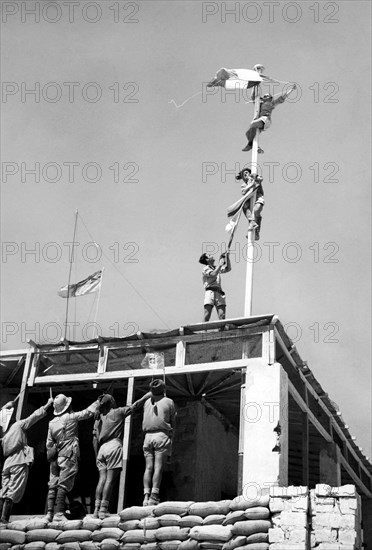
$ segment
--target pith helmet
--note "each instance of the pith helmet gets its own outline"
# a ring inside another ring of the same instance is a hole
[[[67,397],[63,394],[58,394],[54,399],[53,405],[54,409],[54,415],[58,416],[62,414],[67,410],[71,403],[72,399],[71,397]]]

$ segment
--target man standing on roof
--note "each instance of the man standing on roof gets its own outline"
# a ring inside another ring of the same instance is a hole
[[[277,105],[283,103],[292,91],[296,89],[296,84],[293,84],[288,90],[288,91],[280,96],[275,100],[271,94],[264,94],[260,101],[260,109],[258,117],[253,120],[249,128],[246,133],[248,141],[247,145],[241,150],[245,151],[250,151],[252,148],[254,138],[258,129],[262,131],[267,130],[271,125],[271,116],[272,112]]]
[[[231,269],[229,254],[221,254],[217,268],[215,265],[215,260],[213,256],[206,253],[203,253],[199,259],[199,263],[205,265],[202,271],[202,279],[205,290],[204,305],[204,321],[209,322],[213,308],[216,307],[219,319],[225,319],[226,311],[226,303],[225,294],[221,287],[221,278],[220,274],[229,272]]]
[[[13,409],[13,413],[10,419],[10,426],[5,429],[2,438],[2,448],[5,460],[2,473],[2,487],[0,493],[0,507],[1,523],[8,523],[11,511],[14,503],[18,503],[23,497],[27,483],[30,466],[32,465],[34,457],[33,449],[28,446],[26,433],[29,428],[46,416],[47,410],[54,401],[51,397],[45,405],[35,411],[30,416],[25,419],[12,423],[12,419],[14,414],[14,402],[9,402],[1,408],[3,409]]]
[[[94,516],[103,519],[108,515],[108,507],[114,484],[122,468],[123,452],[123,435],[125,418],[142,407],[145,401],[153,395],[149,392],[130,406],[118,407],[113,396],[106,394],[102,396],[96,416],[93,432],[93,444],[96,455],[96,462],[99,473],[99,479],[96,490],[95,497],[95,505]]]
[[[243,207],[243,211],[249,223],[249,230],[255,230],[255,240],[259,240],[262,218],[261,213],[265,202],[264,197],[264,193],[262,185],[263,178],[256,174],[252,175],[250,168],[243,168],[235,178],[237,181],[242,180],[241,187],[241,192],[243,196],[250,192],[255,187],[255,201],[252,208],[253,198],[247,200]]]
[[[47,502],[47,520],[52,521],[66,521],[67,519],[64,514],[65,510],[65,502],[66,494],[72,490],[78,469],[78,462],[80,455],[78,432],[78,423],[93,417],[101,401],[97,400],[86,409],[79,412],[72,412],[71,405],[72,398],[59,393],[54,400],[54,412],[55,418],[50,421],[46,445],[47,449],[47,455],[50,462],[50,469],[49,488]],[[56,507],[54,517],[53,514],[55,503]]]
[[[155,379],[150,383],[149,387],[152,397],[145,402],[142,428],[145,435],[143,449],[146,465],[143,479],[144,491],[144,498],[143,505],[157,505],[160,501],[159,494],[163,470],[166,459],[171,453],[172,441],[174,433],[176,413],[175,406],[173,400],[167,397],[165,393],[165,383],[159,379]]]

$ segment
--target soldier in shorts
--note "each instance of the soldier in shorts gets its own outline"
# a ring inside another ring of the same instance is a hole
[[[159,379],[155,379],[150,384],[151,398],[145,403],[142,429],[145,434],[143,449],[146,465],[143,479],[144,491],[144,497],[143,506],[154,505],[160,503],[159,495],[160,487],[164,465],[167,458],[171,453],[172,439],[174,432],[176,412],[173,400],[165,396],[165,383]]]
[[[100,404],[97,412],[93,432],[93,444],[96,454],[96,462],[99,473],[99,480],[96,488],[94,517],[98,517],[103,520],[108,514],[108,510],[109,502],[114,484],[122,468],[123,450],[123,435],[125,418],[142,407],[146,400],[150,397],[152,393],[148,392],[140,399],[130,406],[121,407],[117,407],[115,400],[111,395],[107,394],[103,395],[100,400]]]
[[[225,294],[222,289],[220,273],[228,273],[231,269],[229,254],[222,254],[217,267],[215,265],[215,260],[213,256],[205,253],[199,258],[199,263],[205,265],[202,271],[203,284],[205,289],[204,306],[204,321],[209,322],[213,308],[216,307],[219,319],[225,319],[226,309],[226,305]]]
[[[241,191],[243,196],[251,191],[253,186],[255,187],[255,201],[253,205],[251,203],[253,202],[252,198],[247,201],[243,208],[243,212],[248,220],[250,230],[255,230],[255,239],[259,241],[262,218],[261,214],[265,203],[264,197],[264,193],[262,185],[263,178],[258,175],[252,175],[250,168],[243,168],[235,178],[237,181],[242,180],[241,187]]]

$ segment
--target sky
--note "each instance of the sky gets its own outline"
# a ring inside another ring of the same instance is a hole
[[[371,457],[371,428],[370,307],[371,301],[370,90],[370,3],[357,1],[318,2],[93,1],[68,2],[2,1],[2,26],[1,271],[1,349],[27,348],[27,337],[45,343],[61,339],[67,302],[56,294],[67,283],[76,209],[78,216],[71,282],[78,282],[104,266],[102,293],[79,298],[70,303],[69,336],[80,340],[95,336],[94,321],[105,336],[126,336],[135,331],[164,330],[202,321],[203,292],[199,255],[206,251],[219,256],[226,244],[226,208],[241,196],[235,174],[250,161],[250,153],[241,152],[254,109],[247,96],[204,87],[220,67],[251,68],[258,62],[266,67],[265,73],[282,82],[272,90],[276,95],[286,90],[286,82],[297,82],[298,91],[272,113],[273,126],[259,138],[265,152],[259,159],[266,200],[260,241],[255,245],[253,315],[276,313],[301,354],[337,406],[366,455]],[[246,268],[246,219],[238,228],[231,255],[232,272],[223,278],[228,318],[243,317]]]

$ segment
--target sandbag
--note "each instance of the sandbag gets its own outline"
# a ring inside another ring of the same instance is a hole
[[[44,550],[45,548],[46,543],[41,541],[32,541],[34,542],[30,542],[24,545],[24,550]]]
[[[118,527],[119,522],[121,521],[119,515],[114,514],[110,516],[103,519],[102,522],[101,527],[104,528]]]
[[[246,546],[241,547],[242,549],[243,550],[269,550],[270,545],[266,542],[261,542],[263,543],[256,543],[250,544]]]
[[[196,503],[192,504],[189,508],[189,515],[197,515],[203,518],[205,518],[210,515],[214,514],[218,514],[227,515],[230,510],[230,506],[231,500],[224,500],[222,501],[212,501],[200,503]]]
[[[152,515],[152,513],[155,507],[153,506],[147,506],[143,507],[137,506],[132,506],[121,511],[119,515],[121,522],[132,520],[141,520],[141,519]]]
[[[45,528],[47,529],[36,529],[26,532],[26,540],[28,544],[30,542],[41,541],[46,543],[55,542],[57,538],[62,532],[61,530],[51,529]]]
[[[66,543],[65,543],[60,546],[60,550],[80,550],[80,546],[78,542],[68,542]]]
[[[5,550],[5,546],[7,547],[11,547],[12,549],[13,550],[23,550],[24,548],[24,544],[20,545],[12,545],[9,543],[2,543],[3,547],[4,546],[3,550]],[[1,549],[1,545],[0,547]]]
[[[191,528],[203,524],[203,520],[204,519],[199,516],[193,515],[189,515],[191,516],[185,516],[180,519],[179,525],[181,528],[185,527],[189,527]]]
[[[64,544],[72,542],[79,542],[88,541],[91,539],[92,533],[90,530],[80,529],[75,529],[73,530],[63,531],[57,538],[55,542],[59,544]]]
[[[141,544],[139,543],[124,543],[126,544],[121,544],[120,548],[122,549],[120,550],[140,550],[141,546]]]
[[[180,540],[174,540],[172,541],[167,541],[159,542],[158,545],[160,549],[161,550],[178,550],[179,546],[180,546],[181,542]]]
[[[65,531],[79,530],[82,528],[83,520],[79,519],[80,520],[70,520],[63,522],[62,526],[62,530]]]
[[[245,515],[248,520],[257,519],[268,519],[270,516],[270,511],[268,508],[264,507],[254,507],[245,510]]]
[[[83,522],[81,528],[87,530],[94,531],[98,529],[100,529],[102,522],[100,519],[87,516],[83,519]]]
[[[23,531],[18,531],[11,529],[7,528],[9,529],[1,529],[0,532],[0,543],[11,543],[12,545],[21,544],[25,544],[26,538],[26,533]]]
[[[203,521],[203,525],[222,525],[226,517],[225,515],[219,514],[213,514],[211,515],[206,517]]]
[[[190,538],[185,541],[182,542],[178,550],[199,550],[200,546],[198,541]]]
[[[271,525],[271,521],[267,520],[246,520],[248,521],[237,522],[231,526],[232,534],[235,535],[243,535],[247,536],[256,533],[267,533]]]
[[[230,526],[217,525],[205,526],[197,526],[192,528],[189,535],[190,537],[200,541],[216,541],[225,542],[229,540],[232,536],[232,527]]]
[[[189,534],[190,528],[182,528],[175,526],[170,526],[168,527],[161,527],[156,530],[156,536],[157,540],[162,541],[176,541],[174,540],[182,541],[187,539]]]
[[[134,520],[131,522],[124,522],[127,523],[133,523],[137,521],[137,526],[134,526],[130,528],[133,529],[137,528],[145,530],[150,529],[158,529],[160,526],[160,518],[154,517],[146,517],[148,518],[144,518],[138,522],[139,521],[138,520]]]
[[[151,539],[151,533],[153,533],[153,540],[146,539],[145,538],[145,531],[141,529],[135,529],[133,530],[128,530],[123,533],[121,538],[120,540],[124,543],[135,543],[144,544],[146,540],[146,542],[155,542],[156,540],[156,535],[155,537],[156,530],[151,531],[150,536]],[[146,534],[150,533],[146,530]]]
[[[122,529],[116,528],[102,528],[101,530],[92,532],[91,535],[93,542],[100,542],[103,540],[108,538],[118,540],[122,537],[123,533]]]
[[[26,531],[27,529],[27,525],[30,521],[30,518],[26,518],[28,519],[20,520],[16,520],[8,523],[7,528],[13,530],[22,531]]]
[[[239,547],[245,545],[247,537],[243,536],[234,536],[234,537],[224,544],[222,550],[234,550]]]
[[[216,541],[204,541],[200,543],[200,548],[207,550],[222,550],[223,545],[224,543]]]
[[[119,528],[123,531],[133,530],[138,528],[142,528],[140,526],[140,521],[143,521],[141,520],[129,520],[127,521],[120,521],[118,525],[118,529]]]
[[[47,543],[45,547],[45,550],[59,550],[60,546],[58,543],[52,542],[51,543]]]
[[[29,520],[27,524],[27,530],[42,529],[46,528],[48,525],[48,520],[44,518],[33,518]]]
[[[181,516],[177,514],[164,514],[158,518],[160,523],[161,528],[162,527],[169,526],[179,526],[180,520],[181,520]]]
[[[154,515],[158,517],[167,514],[176,514],[182,516],[189,513],[189,508],[193,503],[193,501],[185,501],[187,502],[179,501],[166,501],[157,505],[154,510]]]
[[[269,506],[269,494],[266,494],[259,497],[250,499],[243,496],[239,496],[235,498],[231,501],[230,507],[231,511],[244,510],[258,506],[267,507]]]
[[[12,544],[10,543],[0,543],[0,550],[10,550],[11,547],[12,549]],[[15,546],[19,546],[23,548],[24,545],[17,545]]]
[[[246,537],[247,545],[249,544],[249,545],[254,543],[269,542],[269,534],[267,533],[255,533]]]
[[[159,550],[158,543],[156,542],[152,542],[154,543],[147,543],[141,544],[141,549],[139,550]]]
[[[98,550],[99,548],[99,544],[92,541],[83,541],[85,542],[80,542],[80,549],[83,550]]]
[[[118,550],[118,549],[120,545],[119,541],[118,541],[114,539],[108,539],[105,539],[101,542],[100,547],[101,550]]]
[[[231,525],[237,522],[238,521],[244,521],[247,519],[245,515],[245,511],[244,510],[240,510],[238,511],[230,512],[226,517],[226,518],[223,523],[223,525]]]

